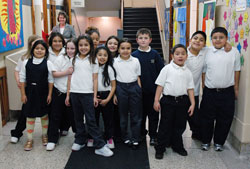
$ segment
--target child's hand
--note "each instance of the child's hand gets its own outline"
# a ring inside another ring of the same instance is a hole
[[[108,102],[108,100],[106,99],[102,100],[101,101],[100,99],[99,104],[104,107],[104,105],[105,107]]]
[[[72,74],[74,71],[73,67],[69,67],[67,71],[68,75],[72,75]]]
[[[116,95],[114,95],[113,99],[113,103],[116,105],[118,105],[118,100]]]
[[[98,100],[95,96],[94,98],[94,107],[97,107],[98,105]]]
[[[27,96],[26,95],[22,95],[21,98],[22,103],[25,104],[27,103]]]
[[[21,84],[19,80],[17,83],[17,86],[20,90],[21,88]]]
[[[70,106],[70,102],[69,99],[70,101],[69,97],[70,96],[66,96],[65,103],[66,106]]]
[[[239,91],[238,89],[234,89],[235,95],[235,99],[237,100],[238,99],[238,95]]]
[[[188,110],[189,116],[192,116],[193,114],[195,105],[194,104],[190,106]]]
[[[226,52],[230,52],[232,48],[232,45],[231,44],[227,42],[224,47],[224,48]]]
[[[51,96],[49,94],[47,97],[47,104],[50,104],[52,99],[51,100]]]
[[[154,104],[154,110],[158,112],[161,108],[160,105],[159,101],[155,101]]]

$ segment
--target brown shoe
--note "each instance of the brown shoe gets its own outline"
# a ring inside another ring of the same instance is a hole
[[[48,136],[47,135],[43,135],[42,138],[42,143],[45,147],[47,145],[48,141]]]
[[[32,140],[28,140],[25,145],[24,148],[25,151],[29,151],[32,150],[33,145],[33,141]]]

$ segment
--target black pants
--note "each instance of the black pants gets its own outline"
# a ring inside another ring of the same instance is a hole
[[[232,122],[234,114],[235,106],[235,97],[234,88],[232,85],[231,87],[224,89],[210,89],[206,87],[204,88],[203,92],[203,96],[200,107],[201,111],[202,124],[201,127],[202,142],[205,144],[210,143],[213,137],[213,139],[215,144],[225,145],[224,144],[225,142],[229,132]]]
[[[130,140],[134,142],[139,142],[141,130],[142,112],[142,105],[141,101],[142,97],[141,89],[138,84],[137,81],[136,82],[128,83],[123,83],[117,82],[117,87],[116,92],[118,101],[118,105],[120,116],[120,123],[122,138],[125,142],[125,140]],[[128,130],[128,113],[130,113],[130,122],[131,134],[131,138],[129,137]]]
[[[63,114],[67,114],[70,125],[72,125],[72,130],[74,131],[75,129],[74,120],[74,115],[70,108],[65,105],[66,94],[62,93],[57,89],[54,86],[52,96],[51,110],[49,124],[48,141],[50,142],[57,143],[57,142],[59,138],[59,130],[62,122]]]
[[[95,108],[95,114],[97,125],[98,127],[99,125],[100,112],[102,115],[104,123],[104,135],[106,140],[108,140],[113,137],[114,129],[114,106],[112,98],[104,107],[99,104],[98,107]],[[106,91],[104,92],[98,92],[97,94],[99,97],[99,99],[106,99],[108,96],[110,92],[111,91]]]
[[[76,126],[75,143],[82,145],[86,143],[87,139],[87,135],[83,121],[84,115],[85,115],[86,120],[86,124],[88,128],[88,133],[94,140],[94,145],[97,149],[102,147],[106,144],[103,139],[101,132],[96,124],[95,113],[93,99],[93,93],[87,93],[89,94],[81,93],[70,93],[70,96],[73,108],[75,124]]]
[[[161,153],[165,152],[165,148],[167,145],[171,145],[173,149],[178,150],[183,148],[183,144],[182,135],[184,132],[186,128],[186,124],[188,113],[189,101],[188,96],[184,95],[177,98],[176,98],[172,96],[163,96],[160,101],[161,109],[161,115],[158,133],[157,137],[158,141],[158,145],[155,146],[156,152]]]
[[[149,134],[150,138],[156,138],[157,136],[157,131],[159,119],[159,112],[156,112],[153,107],[154,102],[154,98],[155,94],[153,93],[147,93],[143,92],[142,95],[142,101],[143,109],[142,118],[142,122],[141,133],[143,136],[147,134],[146,125],[146,119],[148,115],[149,124],[148,122],[148,124]]]
[[[26,128],[26,118],[25,114],[23,110],[23,104],[22,107],[21,113],[18,119],[15,129],[11,130],[11,136],[14,137],[20,138],[23,134],[23,132]]]
[[[118,107],[118,105],[114,105],[114,138],[117,142],[118,141],[121,139],[121,134],[120,121],[120,117]]]
[[[192,134],[197,134],[195,135],[200,136],[200,120],[199,105],[199,96],[195,96],[195,108],[192,116],[188,116],[188,118],[187,118],[190,128],[190,129],[192,132]]]

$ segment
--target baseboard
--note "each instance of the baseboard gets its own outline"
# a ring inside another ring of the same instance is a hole
[[[235,137],[231,131],[228,136],[228,137],[227,141],[231,144],[234,149],[236,149],[237,152],[241,155],[250,155],[250,143],[241,143],[239,139],[238,141],[238,138]]]

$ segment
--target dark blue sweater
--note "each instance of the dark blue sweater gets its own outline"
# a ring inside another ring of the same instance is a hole
[[[154,94],[156,89],[155,81],[159,74],[161,70],[164,66],[163,60],[156,50],[152,49],[151,50],[150,52],[144,52],[137,49],[137,50],[132,53],[132,56],[138,58],[141,66],[141,74],[142,92]]]

